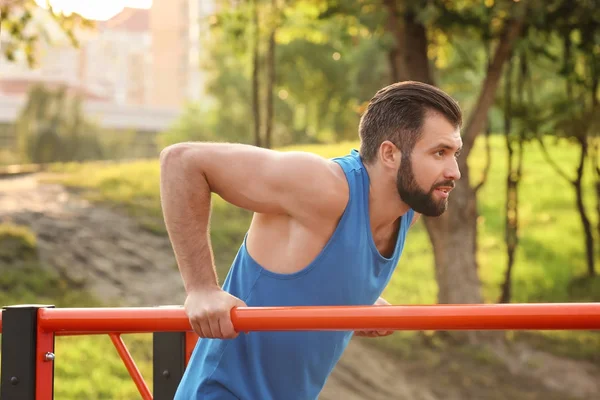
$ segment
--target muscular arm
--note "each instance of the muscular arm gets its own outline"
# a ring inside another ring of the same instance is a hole
[[[195,143],[183,143],[166,148],[160,154],[161,174],[161,203],[166,226],[187,292],[218,286],[210,240],[209,228],[211,193],[216,193],[231,204],[259,213],[284,214],[301,222],[309,224],[342,211],[346,200],[343,193],[346,189],[335,172],[330,161],[309,153],[297,152],[280,152],[239,144]]]

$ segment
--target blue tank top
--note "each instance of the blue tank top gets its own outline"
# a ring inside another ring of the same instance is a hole
[[[244,240],[223,285],[223,289],[241,299],[249,306],[366,305],[374,304],[386,286],[399,260],[414,213],[411,208],[402,218],[396,245],[392,257],[386,258],[379,253],[372,238],[369,215],[369,177],[357,151],[353,149],[349,155],[332,159],[343,168],[349,185],[349,200],[336,229],[320,254],[304,269],[292,274],[280,274],[263,269],[247,252]],[[234,339],[199,339],[178,389],[175,399],[227,400],[232,399],[255,400],[299,400],[316,399],[353,335],[352,331],[294,331],[290,332],[244,332]]]

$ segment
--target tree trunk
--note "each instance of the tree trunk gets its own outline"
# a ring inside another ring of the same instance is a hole
[[[426,28],[416,20],[415,14],[411,11],[406,11],[404,19],[404,29],[405,33],[404,40],[404,63],[412,80],[414,80],[430,84],[434,82],[427,52],[428,43],[426,33]]]
[[[509,58],[515,42],[521,31],[522,23],[522,19],[511,19],[506,22],[506,26],[497,46],[495,53],[484,80],[476,105],[464,130],[463,135],[463,147],[461,160],[464,168],[467,164],[466,161],[473,146],[476,138],[483,129],[487,120],[487,114],[494,101],[495,95],[502,73],[502,69],[505,63]]]
[[[433,245],[436,269],[436,275],[439,287],[438,302],[444,304],[479,303],[483,302],[477,268],[477,205],[476,192],[470,184],[470,173],[467,162],[467,156],[474,144],[476,137],[485,126],[488,112],[493,102],[495,94],[502,72],[502,67],[508,59],[521,27],[521,20],[509,20],[491,62],[487,75],[481,88],[478,102],[463,133],[463,155],[458,159],[462,176],[449,198],[449,208],[441,217],[433,218],[425,217],[424,221]]]
[[[583,197],[582,185],[585,161],[586,161],[588,149],[587,137],[583,136],[578,139],[580,146],[580,159],[577,171],[577,177],[573,183],[576,193],[576,201],[577,207],[584,230],[586,249],[586,258],[588,274],[591,277],[595,276],[594,244],[591,222],[590,221],[585,208]]]
[[[595,179],[596,201],[597,225],[596,227],[598,240],[600,240],[600,161],[600,145],[598,132],[592,132],[592,139],[593,140],[591,157],[593,170],[595,173]],[[592,62],[592,83],[590,92],[591,96],[592,115],[596,115],[598,111],[598,95],[597,97],[599,82],[599,78],[596,72],[596,64]]]
[[[265,133],[265,148],[272,148],[272,131],[274,112],[274,90],[276,75],[275,67],[276,69],[275,55],[276,43],[275,39],[277,28],[277,7],[276,0],[272,0],[271,21],[272,26],[269,37],[269,42],[267,56],[267,109]]]
[[[253,0],[252,7],[252,18],[254,30],[253,35],[253,49],[252,86],[252,101],[254,130],[254,145],[261,147],[261,139],[260,130],[261,126],[260,115],[260,103],[259,80],[259,67],[260,63],[259,56],[259,46],[260,36],[258,10],[258,0]]]
[[[386,7],[388,16],[386,26],[387,31],[395,38],[395,45],[389,50],[388,57],[390,65],[390,74],[392,83],[401,81],[414,80],[426,83],[433,84],[434,80],[432,74],[427,53],[427,44],[426,27],[417,21],[414,12],[408,9],[404,10],[402,19],[399,17],[400,11],[396,0],[383,0],[384,6]]]
[[[477,209],[475,191],[468,183],[469,171],[465,169],[462,173],[462,178],[456,182],[456,187],[450,197],[448,210],[443,216],[435,218],[424,217],[424,219],[433,247],[436,270],[436,277],[438,284],[438,303],[445,304],[481,303],[480,283],[477,271],[476,252],[477,248],[476,239],[476,231]]]
[[[583,198],[582,187],[583,176],[585,170],[584,168],[588,153],[588,133],[589,127],[584,130],[575,131],[573,136],[576,138],[580,146],[580,157],[575,180],[572,181],[576,194],[576,204],[583,227],[585,240],[586,256],[586,263],[589,277],[595,276],[594,255],[594,240],[593,238],[591,224],[587,214]],[[564,61],[567,66],[567,70],[572,72],[574,68],[571,51],[572,47],[571,37],[565,34],[564,41]],[[571,103],[574,98],[573,89],[573,82],[571,76],[567,76],[566,89],[567,97]],[[574,123],[571,125],[577,129]]]
[[[595,180],[596,200],[596,209],[597,227],[596,225],[597,235],[598,239],[600,240],[600,163],[597,161],[600,157],[600,145],[597,138],[596,138],[594,159]]]
[[[507,75],[507,87],[506,92],[507,106],[505,112],[505,130],[508,153],[507,187],[506,206],[506,215],[505,240],[507,247],[507,266],[499,303],[509,303],[512,298],[512,275],[516,256],[515,255],[519,242],[519,204],[518,189],[522,178],[523,158],[523,147],[525,139],[525,127],[521,128],[517,141],[517,155],[516,166],[514,166],[514,157],[515,149],[513,146],[515,138],[511,134],[512,104],[511,105],[512,91],[512,63],[510,63]],[[520,59],[520,72],[517,91],[520,109],[525,108],[524,93],[524,85],[527,74],[527,61],[523,54]]]
[[[521,29],[522,20],[517,19],[507,21],[504,33],[501,37],[480,92],[478,103],[464,132],[463,157],[459,160],[462,176],[450,197],[448,211],[438,218],[423,218],[433,246],[438,288],[438,303],[445,304],[479,303],[483,301],[480,291],[480,281],[478,276],[476,256],[477,252],[477,206],[476,191],[470,186],[469,171],[466,160],[477,136],[485,126],[488,112],[493,103],[497,86],[502,73],[502,68],[510,54]],[[405,12],[401,27],[399,21],[396,0],[382,0],[388,12],[388,22],[386,27],[396,39],[397,46],[390,52],[389,58],[394,81],[410,79],[435,84],[427,58],[427,44],[425,27],[418,23],[410,12]]]
[[[516,199],[516,180],[514,179],[513,160],[514,150],[512,144],[511,132],[512,112],[512,59],[509,60],[508,69],[505,76],[505,93],[504,130],[508,160],[507,160],[505,218],[505,239],[507,255],[507,265],[500,298],[499,303],[509,303],[511,298],[512,275],[512,271],[514,263],[514,255],[516,247],[517,234],[516,227],[516,211],[515,207]],[[522,94],[522,85],[519,92],[520,97]]]
[[[409,40],[406,36],[403,22],[399,17],[399,10],[396,0],[383,0],[384,7],[387,9],[387,22],[385,28],[395,40],[394,39],[394,44],[388,53],[388,59],[390,67],[390,78],[392,83],[409,80],[412,79],[406,66],[405,51],[405,43]]]

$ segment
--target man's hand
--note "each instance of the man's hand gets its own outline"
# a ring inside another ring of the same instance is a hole
[[[390,335],[394,333],[394,331],[355,331],[354,335],[364,337],[381,337]],[[377,301],[375,302],[374,306],[391,305],[391,304],[384,299],[380,297],[379,297]]]
[[[243,301],[228,293],[216,286],[212,287],[190,292],[187,297],[184,306],[187,315],[193,329],[200,337],[205,338],[234,339],[239,333],[235,331],[231,318],[231,310],[235,307],[247,307]]]

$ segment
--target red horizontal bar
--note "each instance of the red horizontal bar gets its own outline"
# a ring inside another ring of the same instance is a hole
[[[42,308],[39,312],[39,323],[44,331],[56,331],[57,335],[95,333],[133,333],[171,331],[184,332],[192,329],[183,308],[179,307],[148,307],[130,308],[124,307],[122,308]]]
[[[264,308],[252,310],[252,313],[240,310],[233,318],[235,328],[239,331],[266,330],[446,330],[563,330],[600,329],[600,303],[555,304],[500,304],[478,305],[385,306],[345,307],[301,307],[287,309]]]
[[[245,307],[232,310],[232,320],[237,331],[343,330],[555,330],[591,330],[600,329],[600,303],[548,303],[544,304],[512,304],[373,306],[325,306],[303,307]],[[166,331],[190,331],[191,327],[182,307],[141,308],[45,308],[40,310],[39,318],[42,329],[60,334],[105,333],[115,332],[126,333]]]

